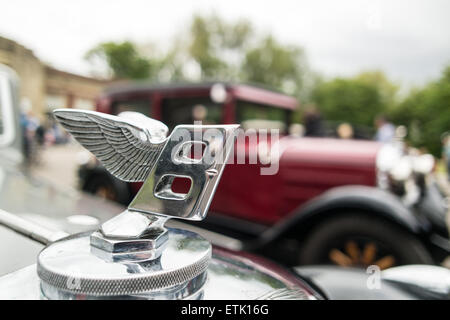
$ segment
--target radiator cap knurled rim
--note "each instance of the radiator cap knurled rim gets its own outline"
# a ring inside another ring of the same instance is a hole
[[[169,239],[166,247],[159,258],[154,260],[134,262],[126,261],[117,262],[107,261],[93,252],[90,245],[89,234],[82,234],[66,238],[53,243],[42,250],[38,257],[37,270],[40,279],[54,289],[77,294],[96,296],[123,296],[147,293],[182,285],[199,276],[207,270],[211,257],[211,244],[206,240],[195,233],[189,231],[176,229],[169,229]]]

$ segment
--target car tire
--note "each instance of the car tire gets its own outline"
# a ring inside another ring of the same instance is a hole
[[[308,265],[317,264],[335,264],[347,266],[353,266],[366,267],[372,264],[377,264],[381,268],[407,264],[434,264],[433,260],[425,247],[417,238],[400,227],[388,221],[375,217],[371,217],[361,213],[338,216],[329,219],[316,226],[308,236],[302,247],[299,256],[299,260],[300,264]],[[375,257],[370,263],[367,258],[365,261],[367,246],[371,246],[373,252],[373,245],[385,256]],[[343,250],[354,248],[356,244],[358,254],[346,256],[352,260],[352,264],[348,265],[349,260],[341,255]],[[385,263],[386,257],[390,258],[389,263]],[[352,259],[356,255],[355,261]]]

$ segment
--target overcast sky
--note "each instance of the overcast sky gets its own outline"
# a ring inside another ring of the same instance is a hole
[[[444,65],[450,64],[450,1],[446,0],[339,0],[292,0],[260,1],[246,0],[165,0],[161,1],[139,0],[38,0],[16,0],[1,2],[0,35],[13,39],[33,50],[39,58],[61,69],[87,75],[90,67],[83,59],[83,53],[101,41],[130,39],[135,41],[162,43],[187,25],[193,13],[208,13],[215,12],[227,19],[248,18],[259,30],[271,32],[281,41],[304,47],[312,68],[327,76],[342,76],[351,75],[363,70],[382,69],[394,80],[408,86],[421,84],[428,80],[438,77]]]

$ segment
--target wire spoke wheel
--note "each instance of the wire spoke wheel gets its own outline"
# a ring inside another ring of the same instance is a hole
[[[348,240],[343,247],[343,249],[333,248],[329,251],[329,257],[330,261],[337,265],[345,267],[367,267],[371,265],[377,265],[381,270],[389,268],[394,266],[396,261],[395,257],[391,254],[385,254],[381,257],[377,256],[378,246],[374,242],[370,242],[360,245],[354,240]]]
[[[104,185],[98,187],[95,193],[95,195],[99,197],[104,199],[111,200],[115,201],[117,197],[115,192],[111,187]]]
[[[376,265],[382,270],[396,266],[408,264],[433,264],[433,260],[426,248],[415,235],[393,223],[376,217],[353,213],[333,217],[325,220],[310,231],[306,239],[300,248],[298,262],[303,265],[316,265],[331,264],[346,267],[353,267],[366,268],[371,265]]]

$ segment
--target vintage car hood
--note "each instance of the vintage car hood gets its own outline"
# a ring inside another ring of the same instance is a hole
[[[280,143],[281,158],[279,164],[279,177],[284,188],[280,194],[283,198],[282,205],[279,212],[291,212],[311,199],[332,188],[347,185],[375,186],[377,182],[376,157],[381,144],[372,141],[348,140],[322,138],[288,137],[281,138]]]
[[[16,161],[2,157],[0,161],[0,211],[11,213],[53,231],[63,231],[67,233],[72,233],[96,229],[100,223],[123,211],[122,207],[113,203],[95,198],[87,194],[83,194],[67,187],[63,184],[57,186],[35,178],[22,169],[20,164]],[[35,262],[37,254],[43,248],[42,244],[15,233],[3,226],[0,226],[0,257],[9,257],[2,260],[0,267],[0,275],[11,272]]]
[[[327,138],[286,137],[280,140],[282,155],[282,160],[286,163],[315,163],[318,165],[326,165],[359,166],[367,166],[375,168],[376,158],[377,153],[381,146],[380,143],[372,141],[334,139]]]
[[[25,171],[16,163],[0,159],[0,209],[9,212],[53,230],[60,230],[68,233],[72,233],[95,229],[101,223],[121,212],[124,208],[111,202],[99,199],[87,194],[82,193],[64,185],[54,185],[41,179],[37,179]]]
[[[378,276],[363,269],[353,268],[341,268],[334,266],[316,266],[303,266],[295,268],[296,273],[300,275],[303,279],[308,279],[316,289],[329,299],[334,300],[347,300],[351,299],[368,300],[414,300],[418,299],[429,300],[446,300],[450,299],[450,270],[439,266],[423,265],[411,265],[395,267],[382,271]],[[378,286],[374,285],[379,281]]]

